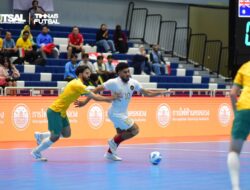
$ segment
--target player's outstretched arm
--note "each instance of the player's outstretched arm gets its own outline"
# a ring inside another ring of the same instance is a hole
[[[116,93],[111,96],[107,97],[96,94],[95,94],[91,92],[91,93],[88,94],[88,98],[90,98],[96,101],[98,101],[111,102],[117,99],[120,99],[121,97],[121,95]]]
[[[145,96],[152,97],[163,95],[165,95],[169,93],[167,90],[156,90],[152,91],[154,90],[141,89],[141,93]]]

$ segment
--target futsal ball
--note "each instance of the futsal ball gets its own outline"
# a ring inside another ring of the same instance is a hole
[[[160,152],[156,151],[150,153],[150,158],[149,158],[151,163],[154,165],[158,165],[161,161],[162,160],[162,156]]]

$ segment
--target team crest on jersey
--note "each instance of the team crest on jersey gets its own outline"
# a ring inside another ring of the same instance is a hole
[[[132,85],[129,87],[131,88],[129,89],[133,91],[135,87]]]

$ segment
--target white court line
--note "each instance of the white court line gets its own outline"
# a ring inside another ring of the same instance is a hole
[[[170,144],[168,145],[175,144],[197,144],[214,143],[227,143],[230,141],[203,141],[199,142],[172,142],[156,143],[151,143],[135,144],[125,144],[119,148],[123,148],[123,146],[136,146],[153,145],[165,145]],[[77,148],[97,148],[106,147],[109,145],[88,145],[84,146],[67,146],[53,147],[50,148],[54,149],[60,149]],[[30,150],[34,148],[11,148],[9,149],[0,149],[0,151],[4,151],[21,150]],[[153,149],[152,147],[151,149]]]

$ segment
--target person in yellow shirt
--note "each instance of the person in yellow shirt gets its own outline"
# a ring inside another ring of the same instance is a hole
[[[250,61],[241,66],[241,67],[238,71],[234,80],[234,83],[232,87],[230,95],[233,109],[235,114],[231,135],[232,136],[227,161],[229,171],[231,179],[232,189],[235,190],[240,190],[239,177],[240,163],[239,156],[241,152],[242,147],[245,141],[249,135],[250,129]],[[240,95],[238,101],[237,98],[240,93]],[[242,90],[241,95],[240,92]]]
[[[2,52],[3,48],[3,40],[0,36],[0,53]],[[0,35],[1,35],[2,28],[0,28]]]
[[[29,33],[30,35],[29,31],[24,31],[22,37],[18,38],[17,42],[16,43],[16,48],[24,50],[20,52],[19,53],[19,57],[23,59],[25,61],[30,62],[28,63],[33,63],[34,61],[38,56],[36,52],[36,51],[33,50],[32,43],[29,38]]]
[[[74,79],[67,84],[65,88],[63,93],[56,99],[48,109],[47,112],[48,124],[48,128],[50,132],[40,133],[36,131],[35,136],[38,146],[34,149],[33,149],[31,153],[34,158],[41,161],[45,161],[48,160],[42,157],[41,152],[48,148],[57,141],[59,140],[60,136],[67,138],[71,136],[71,130],[69,120],[67,116],[66,112],[69,107],[71,103],[75,102],[82,94],[88,97],[97,101],[102,101],[111,102],[114,100],[119,98],[119,94],[114,94],[113,96],[109,97],[100,96],[95,94],[88,90],[84,83],[84,82],[88,80],[91,74],[90,69],[86,66],[79,66],[76,70],[76,74],[79,78]]]

